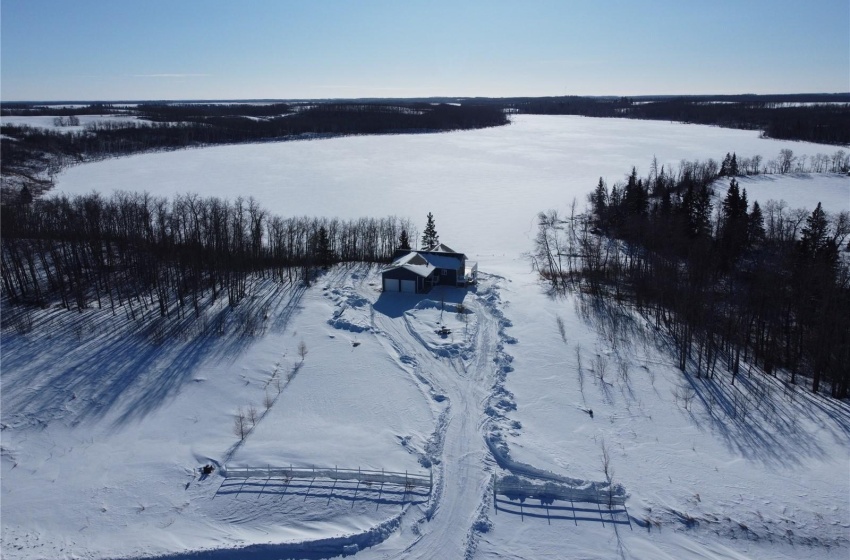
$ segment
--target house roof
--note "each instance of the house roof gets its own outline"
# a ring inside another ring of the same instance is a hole
[[[395,260],[395,261],[385,268],[383,272],[403,268],[423,277],[428,277],[434,271],[436,267],[417,252],[413,251]]]
[[[455,251],[449,247],[442,243],[440,243],[432,247],[426,249],[422,249],[422,252],[445,253],[449,253],[460,254]]]
[[[421,256],[436,268],[447,269],[457,269],[461,266],[462,258],[459,256],[451,255],[447,254],[421,253]]]
[[[423,277],[428,277],[436,268],[456,270],[460,268],[466,256],[456,252],[449,247],[441,243],[427,250],[422,250],[418,251],[412,250],[396,258],[391,264],[384,268],[384,272],[403,268]]]

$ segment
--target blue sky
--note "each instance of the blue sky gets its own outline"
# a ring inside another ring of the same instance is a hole
[[[0,0],[0,100],[226,99],[457,96],[631,95],[660,94],[850,92],[850,2],[846,0],[698,0],[478,1],[166,0]]]

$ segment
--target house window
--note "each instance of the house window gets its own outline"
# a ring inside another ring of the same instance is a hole
[[[446,269],[442,269],[441,271],[441,275],[444,276],[448,275],[447,274],[447,270]]]

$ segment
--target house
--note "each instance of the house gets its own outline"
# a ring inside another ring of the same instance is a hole
[[[465,286],[477,281],[477,263],[468,262],[465,255],[457,252],[442,243],[425,250],[396,250],[393,262],[382,270],[382,280],[383,290],[387,292],[428,293],[434,285]]]

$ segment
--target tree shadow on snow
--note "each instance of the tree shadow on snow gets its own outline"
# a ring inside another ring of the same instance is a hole
[[[197,316],[190,311],[181,318],[161,318],[151,310],[143,320],[139,314],[134,321],[121,310],[114,317],[109,311],[51,312],[51,319],[36,327],[27,335],[4,335],[3,354],[3,416],[5,422],[27,421],[44,424],[55,418],[72,417],[71,425],[117,412],[116,425],[141,419],[178,393],[181,387],[193,379],[198,366],[208,360],[232,362],[268,328],[282,328],[304,291],[269,284],[244,299],[237,307],[216,307]]]
[[[801,465],[806,458],[822,458],[826,452],[821,444],[822,438],[829,437],[840,443],[846,442],[850,436],[850,403],[814,394],[799,385],[790,385],[781,377],[768,376],[743,364],[733,386],[731,373],[724,368],[725,359],[721,355],[712,378],[694,376],[695,364],[689,363],[681,376],[681,387],[670,395],[660,394],[660,398],[670,398],[699,427],[707,427],[738,455],[773,466]],[[668,364],[645,363],[646,369],[654,368],[677,369],[672,362],[677,346],[663,331],[655,328],[643,318],[605,300],[577,294],[576,310],[579,316],[613,346],[616,352],[622,354],[624,348],[631,350],[641,344],[650,354],[655,352],[671,357]],[[644,377],[635,374],[644,368],[634,368],[628,382],[633,384]]]

